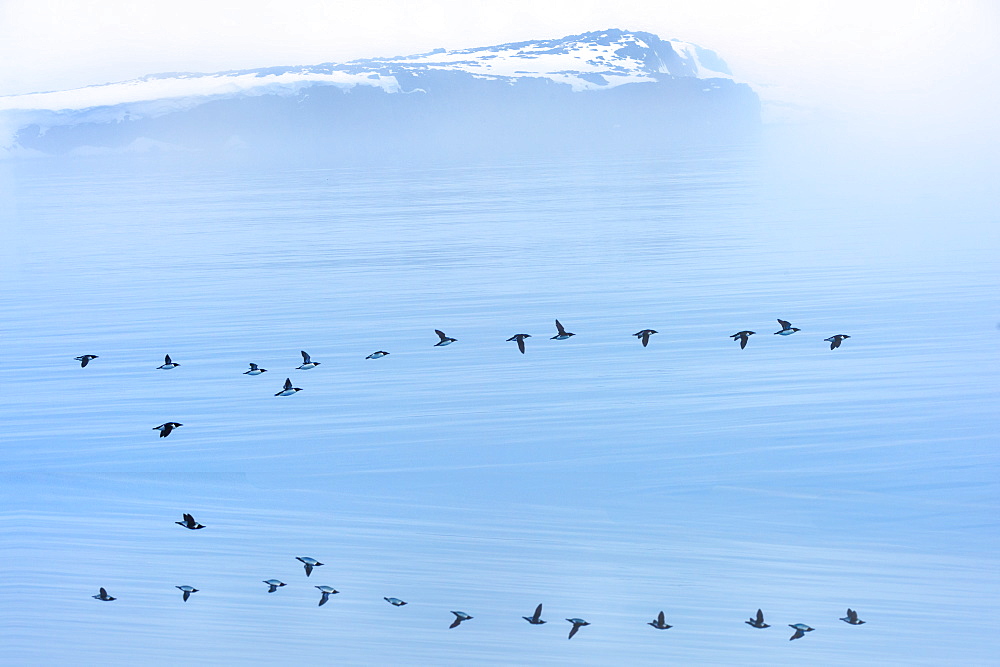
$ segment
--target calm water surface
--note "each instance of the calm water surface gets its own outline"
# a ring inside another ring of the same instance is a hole
[[[0,591],[10,664],[226,664],[990,664],[998,654],[998,461],[1000,266],[995,197],[944,163],[918,164],[901,154],[873,161],[771,138],[758,146],[683,152],[670,156],[363,168],[79,162],[3,164],[1,436],[5,587]],[[533,628],[520,619],[541,601],[549,624]],[[185,511],[210,527],[194,533],[173,525]],[[757,631],[741,623],[760,607],[773,627]],[[779,316],[803,330],[789,338],[773,336]],[[744,351],[727,336],[743,328],[758,332]],[[857,628],[838,621],[849,605],[869,622]],[[662,608],[674,628],[661,632],[645,626]],[[326,562],[307,580],[295,555]],[[304,391],[290,398],[274,398],[287,376]],[[185,424],[167,439],[150,429],[166,420]],[[568,643],[568,616],[592,622]],[[659,330],[645,350],[630,334],[643,328]],[[792,644],[788,622],[817,628]],[[823,339],[839,332],[853,336],[832,353]],[[552,342],[555,317],[577,336]],[[342,591],[319,609],[319,583]],[[262,581],[273,576],[290,584],[269,596]],[[102,585],[120,599],[110,604],[90,599]],[[476,618],[449,631],[453,608]],[[523,357],[506,337],[531,333]],[[304,348],[322,365],[295,371]],[[258,378],[241,375],[252,360],[270,371]],[[436,327],[460,342],[436,349]],[[85,352],[101,356],[84,370],[72,358]],[[185,604],[174,585],[201,589]],[[167,352],[181,367],[156,371]],[[398,596],[411,604],[392,608],[381,597]]]

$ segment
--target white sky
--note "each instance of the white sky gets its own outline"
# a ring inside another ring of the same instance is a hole
[[[281,0],[0,0],[0,95],[72,88],[168,71],[213,71],[279,65],[295,65],[422,52],[438,47],[460,48],[563,35],[613,27],[654,32],[665,38],[684,39],[715,50],[731,65],[738,79],[760,84],[762,94],[817,105],[833,114],[884,114],[891,117],[919,107],[922,114],[961,114],[964,119],[988,122],[997,99],[1000,3],[989,0],[684,0],[489,0]]]

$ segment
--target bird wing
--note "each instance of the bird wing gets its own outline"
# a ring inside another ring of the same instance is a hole
[[[857,621],[858,617],[857,612],[849,608],[847,611],[847,615],[851,622],[853,623]]]
[[[258,365],[255,363],[250,363],[249,365],[251,371],[256,370],[258,369]]]
[[[525,352],[525,346],[524,339],[518,336],[517,341],[518,347],[521,353],[524,354]]]
[[[564,335],[566,332],[564,328],[561,324],[557,318],[555,321],[556,328],[559,335]]]
[[[781,319],[777,319],[777,321],[782,328],[783,329],[787,329],[791,328],[791,326],[790,322]]]
[[[439,337],[442,342],[446,340],[447,336],[443,332],[439,330],[435,330],[435,332]]]
[[[568,635],[568,639],[571,639],[578,631],[580,627],[580,626],[576,624],[574,624]]]
[[[662,626],[663,625],[665,624],[665,620],[664,613],[663,611],[660,611],[657,618],[658,624]]]
[[[101,587],[99,592],[101,597],[109,597],[105,588]]]
[[[804,636],[804,631],[800,629],[796,629],[795,632],[791,638],[790,636],[790,641],[793,640],[800,638]]]
[[[645,331],[641,332],[641,340],[643,347],[647,346],[649,341],[650,335],[648,331]]]
[[[309,354],[304,351],[300,351],[301,354],[303,358],[303,363],[306,364],[311,363],[310,356]]]
[[[286,378],[286,381],[284,385],[284,390],[288,390],[293,388],[292,385],[290,378]]]
[[[757,623],[760,624],[764,622],[764,619],[763,614],[761,609],[758,609],[757,613],[756,618]]]
[[[540,619],[540,615],[542,611],[542,604],[540,603],[536,608],[532,619],[536,621]]]
[[[456,616],[455,620],[452,623],[449,627],[449,629],[455,628],[456,627],[462,622],[461,618]]]
[[[83,356],[85,357],[80,358],[81,363],[81,367],[86,367],[91,359],[87,356]]]
[[[748,336],[746,335],[742,335],[739,339],[740,341],[740,345],[741,349],[745,349],[746,346],[748,341]]]

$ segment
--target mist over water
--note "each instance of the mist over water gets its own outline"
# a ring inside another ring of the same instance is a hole
[[[188,155],[2,163],[2,433],[6,586],[0,593],[3,625],[14,630],[11,662],[403,664],[826,664],[984,664],[1000,649],[986,620],[997,614],[998,281],[996,198],[988,186],[996,165],[983,151],[798,127],[771,131],[746,144],[643,152],[412,161],[392,164],[197,162]],[[209,528],[188,532],[172,523],[189,511]],[[520,620],[541,601],[548,624],[536,628]],[[757,631],[741,623],[760,607],[772,628]],[[307,579],[294,556],[312,556],[325,563]],[[790,644],[788,624],[800,621],[817,630]],[[744,351],[727,336],[743,329],[757,331]],[[568,643],[565,617],[591,621]],[[645,625],[662,609],[673,628],[659,632]],[[803,330],[789,337],[774,336],[778,317]],[[166,420],[185,424],[166,439],[151,429]],[[631,334],[645,327],[660,331],[644,349]],[[319,609],[317,584],[342,591]],[[868,622],[855,628],[840,621],[848,606]],[[555,317],[577,336],[553,342]],[[275,399],[286,376],[304,391]],[[505,338],[530,332],[524,356]],[[476,617],[450,631],[451,609]],[[840,333],[852,336],[835,352],[822,339]],[[289,584],[270,596],[261,580],[274,577]],[[119,600],[104,604],[90,598],[102,585]],[[242,375],[250,361],[270,370],[258,378]],[[300,349],[322,364],[298,371]],[[459,341],[438,349],[435,328]],[[72,360],[83,353],[100,355],[86,369]],[[185,604],[174,585],[200,588]],[[155,370],[167,352],[181,367]],[[391,608],[381,597],[398,596],[411,604]]]

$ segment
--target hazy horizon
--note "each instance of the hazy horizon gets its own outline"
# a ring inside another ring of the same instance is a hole
[[[991,2],[864,2],[814,3],[719,0],[705,3],[577,2],[462,3],[445,0],[423,2],[339,3],[335,6],[315,0],[290,0],[277,15],[266,4],[175,1],[169,8],[114,1],[93,12],[81,5],[16,0],[0,5],[0,61],[7,63],[0,79],[0,95],[60,90],[124,80],[161,72],[203,72],[323,63],[551,38],[610,28],[648,31],[665,38],[686,40],[715,51],[730,64],[738,81],[750,82],[765,101],[805,106],[810,116],[874,120],[890,128],[894,119],[919,117],[940,130],[952,122],[989,125],[987,109],[993,108],[1000,83],[999,8]]]

